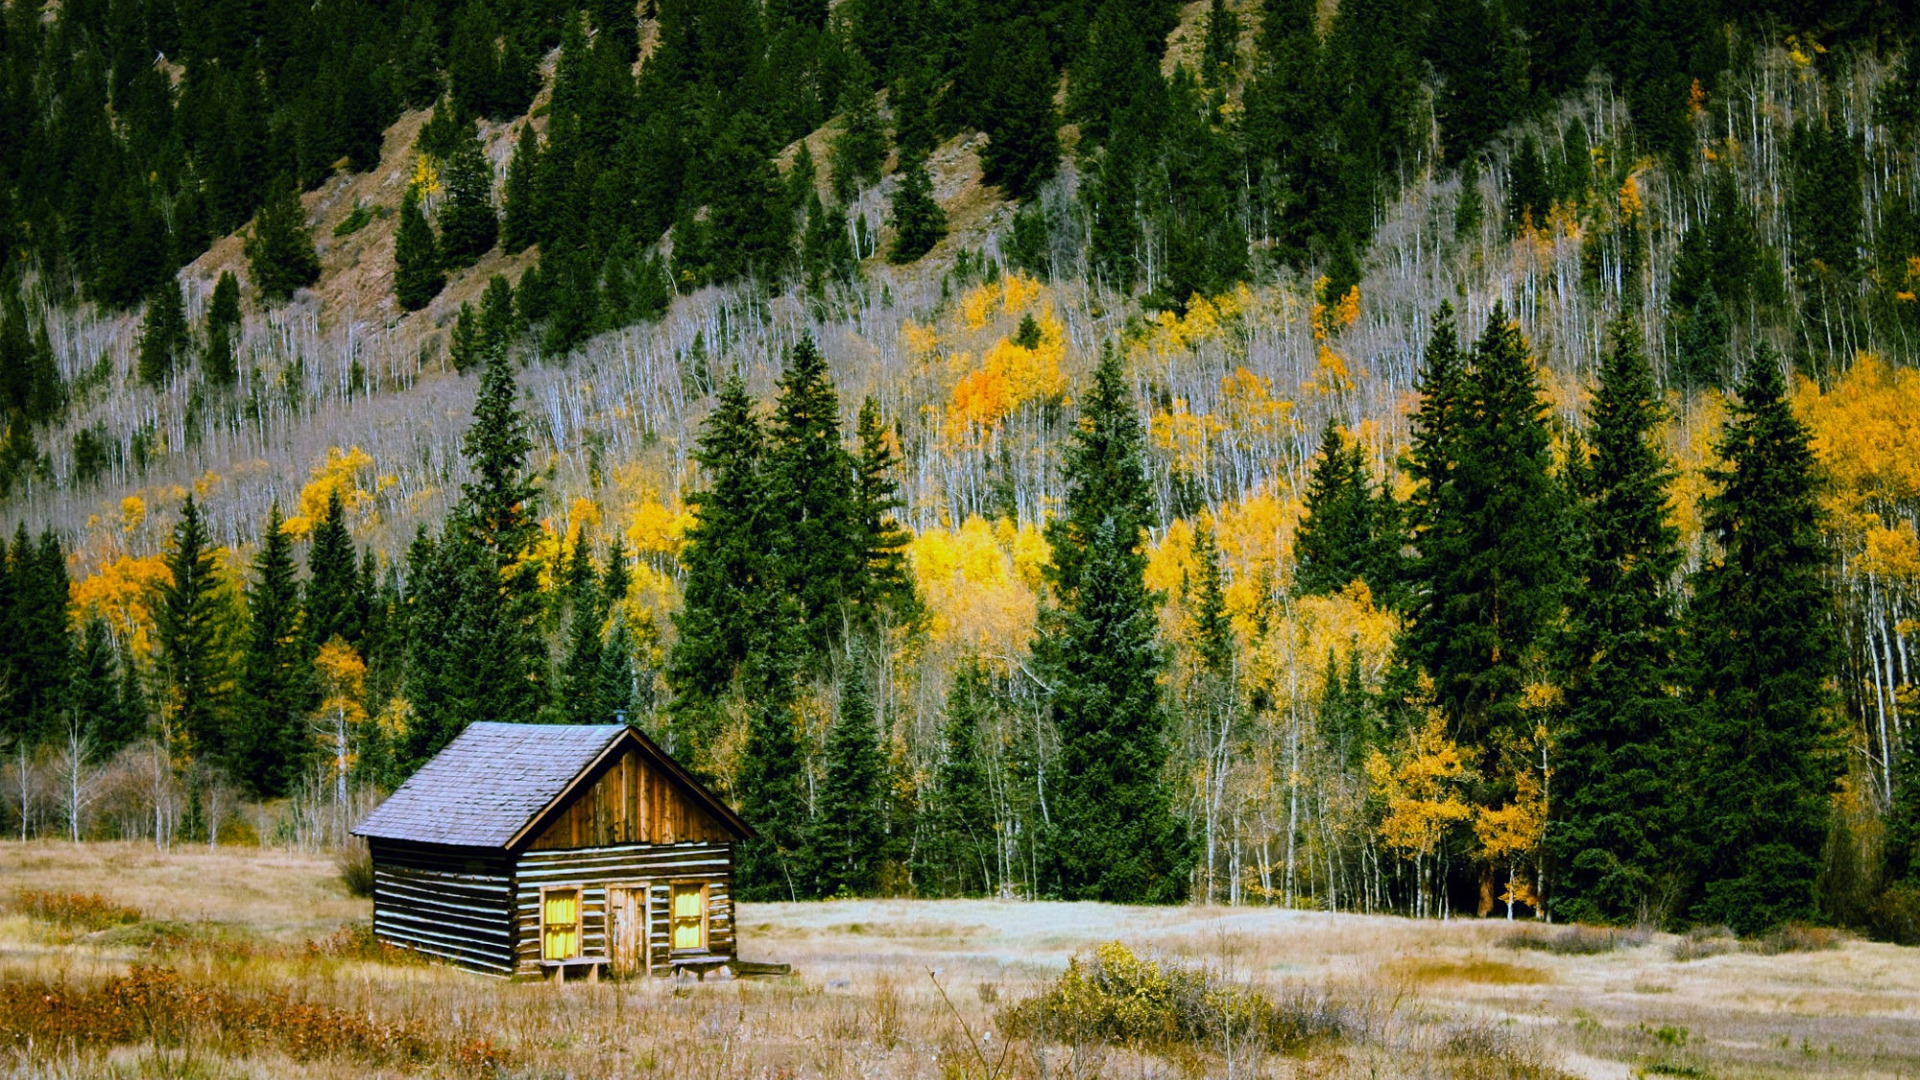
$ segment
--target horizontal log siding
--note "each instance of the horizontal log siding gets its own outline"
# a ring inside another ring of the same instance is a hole
[[[689,843],[672,845],[628,845],[560,851],[529,851],[522,855],[516,869],[516,907],[515,976],[540,977],[540,891],[543,886],[582,886],[582,957],[608,957],[606,907],[608,885],[650,882],[649,918],[655,974],[670,971],[670,883],[692,881],[708,884],[709,955],[731,957],[737,954],[732,899],[733,851],[731,843]]]
[[[528,847],[538,851],[603,847],[619,844],[647,844],[720,843],[732,839],[727,829],[678,783],[634,747],[628,747],[572,793],[567,804],[557,809]]]
[[[504,976],[513,971],[512,864],[505,852],[452,849],[373,838],[369,844],[374,868],[374,931],[381,940],[482,972]]]

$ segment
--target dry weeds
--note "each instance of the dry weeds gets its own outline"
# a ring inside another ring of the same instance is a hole
[[[551,986],[501,983],[393,953],[366,932],[367,901],[350,898],[331,859],[258,850],[193,848],[162,855],[136,845],[0,844],[3,895],[96,896],[82,907],[142,914],[92,931],[13,901],[0,919],[0,1077],[332,1078],[386,1076],[790,1078],[1343,1077],[1546,1080],[1568,1077],[1887,1077],[1920,1075],[1920,954],[1892,946],[1803,935],[1778,955],[1744,948],[1680,963],[1673,936],[1620,940],[1604,952],[1549,928],[1208,907],[1152,909],[1085,904],[882,901],[742,905],[741,928],[747,958],[793,962],[796,976],[774,981]],[[1223,1038],[1136,1040],[1016,1032],[1006,1019],[1055,985],[1071,959],[1106,941],[1268,1001],[1278,1014],[1330,1018],[1311,1039]]]

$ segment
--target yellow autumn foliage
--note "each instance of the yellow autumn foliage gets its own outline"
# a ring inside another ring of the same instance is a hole
[[[129,645],[137,655],[144,655],[150,651],[153,616],[150,604],[159,585],[171,579],[163,556],[156,554],[142,557],[122,555],[89,576],[72,582],[69,588],[72,615],[78,628],[95,615],[104,618],[117,639]]]
[[[338,492],[346,515],[356,519],[365,515],[378,494],[397,483],[396,477],[377,475],[372,456],[356,445],[345,449],[330,446],[323,461],[312,469],[309,482],[302,488],[297,512],[287,517],[284,527],[288,534],[296,538],[307,538],[324,518],[330,496]]]
[[[1040,344],[1029,349],[1003,336],[986,351],[979,368],[962,376],[955,386],[947,416],[947,437],[958,443],[992,428],[1025,403],[1061,396],[1067,387],[1062,367],[1065,349],[1064,328],[1050,306],[1043,308],[1036,321],[1040,330]]]
[[[1411,724],[1391,757],[1376,746],[1370,752],[1365,766],[1374,795],[1385,808],[1376,832],[1383,843],[1407,859],[1431,858],[1449,830],[1472,817],[1473,810],[1464,797],[1464,786],[1474,777],[1456,743],[1447,732],[1443,715],[1432,709],[1424,723]]]
[[[1044,538],[1035,526],[1018,527],[1006,519],[994,524],[975,514],[955,529],[931,528],[916,535],[906,550],[917,588],[929,612],[929,631],[934,641],[991,652],[1010,652],[1022,649],[1033,628],[1037,610],[1037,592],[1048,554]]]

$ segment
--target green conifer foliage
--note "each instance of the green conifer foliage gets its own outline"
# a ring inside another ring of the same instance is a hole
[[[1551,441],[1535,370],[1518,327],[1497,304],[1467,367],[1452,340],[1451,312],[1442,307],[1422,382],[1423,399],[1414,419],[1413,473],[1418,486],[1414,504],[1413,620],[1404,642],[1409,656],[1432,676],[1438,698],[1464,742],[1492,755],[1495,734],[1521,735],[1520,693],[1539,663],[1559,613],[1564,576],[1560,540],[1565,530],[1562,492],[1551,472]]]
[[[991,140],[980,155],[986,183],[1000,187],[1010,198],[1030,199],[1044,182],[1052,177],[1058,164],[1058,117],[1053,104],[1057,77],[1041,34],[1028,34],[1023,49],[1006,48],[1000,51],[993,88],[981,125]]]
[[[0,581],[0,629],[7,639],[0,646],[0,672],[9,691],[7,722],[0,722],[0,734],[15,736],[30,747],[61,736],[68,720],[66,694],[72,670],[73,642],[69,627],[69,584],[64,553],[52,531],[43,532],[36,547],[22,522],[19,526]]]
[[[814,894],[829,897],[843,892],[859,895],[871,893],[878,883],[880,857],[886,847],[886,822],[883,804],[886,793],[886,767],[860,648],[856,648],[842,684],[838,715],[827,736],[824,769],[809,841],[814,864]]]
[[[1150,494],[1144,469],[1144,437],[1116,349],[1105,348],[1066,457],[1067,494],[1063,513],[1046,530],[1055,561],[1048,578],[1053,602],[1043,614],[1033,649],[1050,692],[1049,706],[1061,743],[1049,782],[1053,829],[1048,842],[1048,889],[1068,898],[1132,902],[1172,902],[1184,896],[1191,859],[1184,826],[1173,814],[1163,771],[1167,755],[1164,708],[1159,694],[1154,597],[1145,587],[1142,533],[1150,520]]]
[[[894,127],[894,142],[901,161],[930,156],[940,142],[934,114],[933,101],[937,80],[935,75],[925,64],[912,64],[894,80],[890,97],[890,105]]]
[[[915,262],[946,236],[946,214],[934,198],[931,181],[925,160],[914,158],[903,163],[899,184],[893,192],[890,217],[896,237],[888,255],[889,263],[900,264]]]
[[[531,123],[523,123],[507,173],[502,193],[504,205],[500,238],[503,249],[507,254],[518,254],[540,240],[543,234],[544,224],[538,201],[537,177],[540,170],[541,151],[538,135]]]
[[[499,237],[499,223],[492,199],[493,173],[484,156],[477,132],[469,124],[463,138],[449,159],[446,168],[446,201],[439,211],[441,257],[448,268],[469,267],[494,247]]]
[[[201,358],[201,369],[210,384],[222,387],[231,385],[238,379],[235,343],[241,324],[239,281],[231,271],[223,271],[210,298],[206,316],[206,346]]]
[[[121,661],[112,641],[110,626],[103,617],[95,616],[87,619],[74,655],[70,700],[76,718],[92,743],[95,755],[102,759],[110,758],[119,750],[143,735],[145,717],[127,704],[122,695]]]
[[[169,381],[186,356],[191,344],[190,332],[184,311],[184,301],[178,281],[171,277],[152,292],[142,326],[139,345],[138,369],[142,382],[159,389]]]
[[[1673,475],[1657,431],[1666,410],[1630,323],[1616,323],[1589,420],[1594,456],[1583,476],[1573,586],[1568,592],[1566,711],[1553,787],[1549,842],[1559,870],[1551,900],[1555,917],[1578,922],[1656,922],[1675,913],[1663,909],[1676,872],[1674,839],[1686,820],[1677,789],[1684,708],[1672,691],[1676,674],[1675,575],[1681,560],[1678,531],[1671,522],[1666,502]]]
[[[853,458],[842,444],[838,398],[825,359],[810,336],[804,336],[789,350],[768,432],[766,511],[774,530],[770,560],[785,593],[796,600],[802,621],[800,635],[817,656],[824,656],[845,627],[846,602],[864,594],[869,540],[860,522]]]
[[[602,713],[601,675],[604,657],[602,631],[607,618],[607,610],[597,584],[590,572],[585,581],[570,587],[572,615],[568,630],[567,649],[559,677],[559,712],[569,723],[592,724],[612,722],[612,715]],[[575,564],[585,564],[591,569],[586,553],[582,551],[575,555]]]
[[[1689,673],[1697,724],[1687,748],[1694,762],[1692,823],[1699,878],[1689,917],[1751,933],[1818,915],[1816,894],[1833,793],[1843,765],[1833,723],[1834,698],[1831,686],[1840,664],[1829,586],[1815,460],[1806,430],[1794,416],[1778,364],[1763,354],[1750,363],[1718,450],[1726,465],[1709,476],[1719,487],[1707,504],[1706,527],[1720,551],[1698,574],[1688,615]]]
[[[843,125],[830,144],[829,161],[833,194],[842,202],[850,201],[863,189],[880,180],[887,155],[887,139],[872,84],[872,72],[857,60],[842,86],[839,109]]]
[[[271,509],[247,591],[248,624],[235,726],[226,757],[234,778],[256,797],[273,798],[286,795],[302,778],[310,756],[306,727],[308,712],[314,703],[291,544],[277,505]]]
[[[225,705],[226,661],[222,639],[227,630],[228,608],[217,579],[216,555],[191,492],[184,503],[165,558],[167,575],[158,588],[154,633],[158,682],[163,694],[160,706],[165,732],[195,759],[217,762],[225,759],[227,730]]]
[[[290,179],[283,178],[272,185],[244,245],[254,285],[263,300],[279,303],[290,298],[295,290],[315,284],[320,277],[320,264],[299,198]]]
[[[851,236],[851,226],[846,209],[838,203],[824,207],[817,194],[809,191],[806,200],[807,216],[802,249],[802,261],[808,289],[818,294],[826,284],[850,284],[858,279],[859,267]]]
[[[1231,85],[1235,79],[1238,63],[1238,41],[1241,29],[1238,14],[1228,7],[1224,0],[1211,0],[1207,20],[1202,56],[1201,77],[1204,85],[1213,88]]]
[[[345,511],[338,490],[330,491],[323,518],[313,529],[308,555],[309,581],[306,587],[306,624],[310,645],[316,649],[336,637],[357,649],[362,647],[367,600],[365,591],[371,583],[362,581],[357,565],[358,556],[345,519]]]
[[[437,241],[421,207],[417,193],[410,189],[402,199],[394,247],[394,297],[405,311],[416,311],[430,303],[445,285],[445,275]]]
[[[1309,477],[1305,504],[1306,516],[1296,532],[1294,589],[1301,595],[1336,593],[1355,580],[1366,580],[1377,592],[1380,588],[1372,490],[1362,446],[1356,441],[1350,445],[1330,418],[1323,435],[1320,454]]]

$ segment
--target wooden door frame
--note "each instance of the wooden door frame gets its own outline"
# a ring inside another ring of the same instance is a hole
[[[553,959],[585,958],[584,918],[586,886],[582,883],[557,883],[541,886],[539,892],[539,955],[542,961]],[[574,951],[572,958],[548,958],[546,953],[548,893],[555,891],[570,891],[574,893],[574,920],[573,925]]]
[[[631,895],[637,895],[640,901],[638,908],[639,926],[635,929],[639,935],[639,947],[637,951],[638,971],[643,974],[651,974],[651,892],[655,882],[650,879],[612,882],[607,883],[607,909],[610,917],[613,909],[613,894],[618,891]],[[610,964],[616,959],[610,927],[608,937],[608,957]]]
[[[670,953],[711,953],[711,882],[703,879],[678,879],[668,881],[668,939]],[[697,950],[680,950],[674,940],[674,924],[678,917],[674,910],[674,889],[680,886],[698,886],[700,894],[701,941]]]

